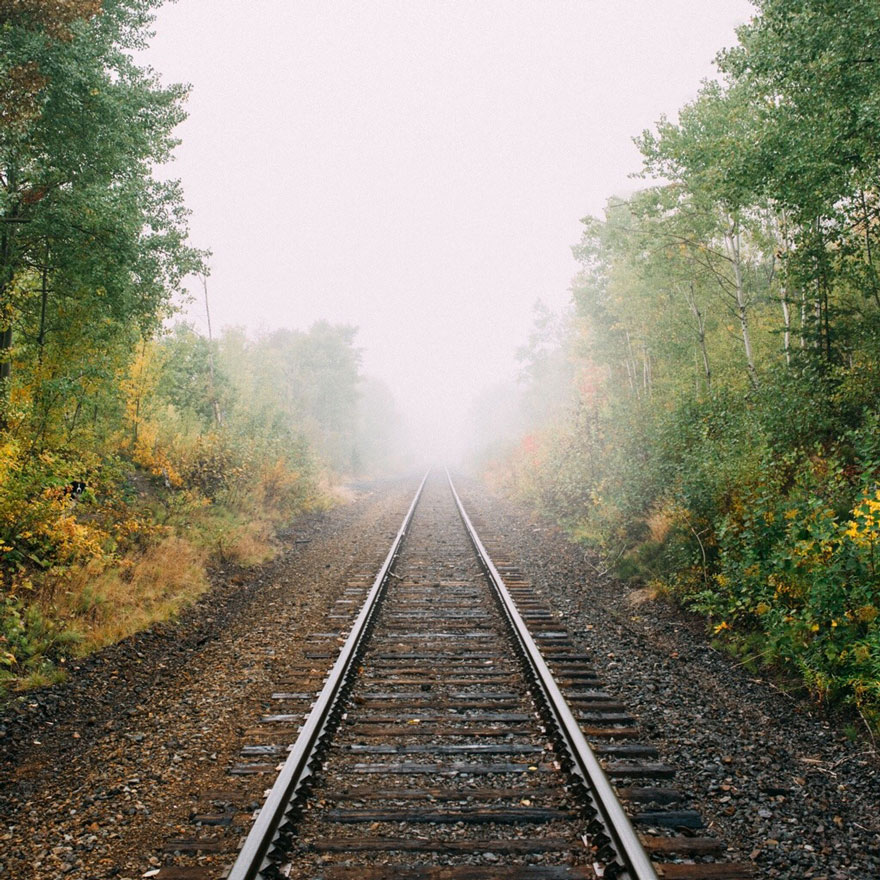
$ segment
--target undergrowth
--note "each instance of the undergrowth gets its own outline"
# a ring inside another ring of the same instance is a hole
[[[823,706],[859,715],[871,730],[880,730],[880,433],[877,416],[867,409],[855,425],[842,426],[825,439],[786,448],[780,443],[780,427],[787,415],[721,397],[659,413],[643,407],[608,421],[602,442],[593,444],[588,458],[566,435],[551,434],[523,443],[518,452],[489,470],[495,486],[524,500],[561,522],[573,538],[599,554],[618,577],[650,587],[706,618],[708,634],[743,666],[765,671],[801,688]]]
[[[74,497],[65,486],[50,485],[27,493],[21,465],[7,451],[6,468],[15,470],[18,480],[5,483],[0,500],[0,695],[58,681],[71,660],[118,641],[157,622],[172,619],[201,596],[209,586],[206,568],[211,562],[252,568],[271,559],[277,551],[276,529],[300,513],[329,503],[314,474],[296,470],[277,458],[241,460],[207,491],[205,477],[209,465],[194,461],[194,450],[176,439],[187,455],[175,454],[174,445],[142,447],[129,459],[118,456],[104,462],[91,461],[87,492]],[[31,484],[59,471],[59,461],[55,457],[27,471]],[[69,472],[81,474],[84,462],[68,462]]]

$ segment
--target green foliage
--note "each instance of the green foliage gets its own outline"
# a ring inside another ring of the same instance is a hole
[[[36,605],[25,603],[15,597],[0,597],[0,698],[9,689],[25,680],[35,685],[49,683],[63,675],[63,666],[78,641],[77,634],[66,630],[59,623],[44,616]]]
[[[760,631],[766,638],[761,652],[770,659],[797,667],[812,690],[823,699],[854,701],[858,705],[872,706],[878,696],[876,687],[880,649],[880,589],[878,543],[880,536],[880,489],[866,488],[854,494],[844,466],[836,459],[817,456],[798,472],[794,483],[786,493],[766,492],[766,480],[745,490],[718,530],[722,549],[712,586],[691,598],[692,605],[718,619],[717,630]],[[876,471],[869,484],[875,487]]]
[[[740,45],[718,56],[723,81],[704,83],[696,100],[637,139],[652,185],[629,199],[610,199],[603,218],[587,218],[575,254],[582,267],[574,282],[576,348],[555,351],[567,358],[576,401],[563,417],[532,426],[515,453],[492,468],[493,478],[556,517],[622,574],[651,581],[708,617],[713,632],[749,662],[795,671],[817,698],[853,706],[880,726],[880,333],[878,126],[880,102],[880,7],[868,0],[757,0],[758,15],[739,31]],[[530,375],[532,397],[546,394],[543,376]]]
[[[161,376],[156,389],[157,398],[174,408],[185,424],[193,428],[206,430],[217,426],[218,418],[222,424],[222,414],[230,410],[235,400],[235,391],[225,370],[217,363],[218,357],[217,344],[198,334],[188,324],[178,323],[161,341]]]
[[[178,184],[153,178],[154,165],[167,161],[176,142],[172,130],[185,117],[181,106],[187,90],[180,86],[163,87],[152,70],[139,67],[130,53],[143,45],[155,3],[138,0],[104,0],[99,15],[90,1],[71,5],[60,18],[39,3],[25,4],[7,14],[0,32],[0,68],[25,94],[0,94],[0,106],[26,107],[26,111],[0,113],[0,428],[21,418],[10,377],[47,360],[47,348],[84,352],[115,351],[125,341],[157,329],[182,278],[201,266],[201,255],[186,244],[186,213]],[[55,358],[38,405],[44,410],[59,397],[68,398],[85,384],[75,359]]]
[[[373,471],[394,447],[379,442],[395,418],[387,390],[374,380],[366,380],[360,372],[360,353],[354,343],[357,328],[320,321],[307,331],[279,330],[249,340],[242,331],[228,331],[218,343],[217,362],[221,376],[228,377],[230,402],[224,419],[230,431],[251,442],[273,444],[279,449],[314,450],[322,462],[337,472]],[[368,415],[371,404],[378,406],[375,416],[385,412],[381,423]]]

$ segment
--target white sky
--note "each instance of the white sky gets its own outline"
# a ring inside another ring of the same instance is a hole
[[[734,28],[753,12],[748,0],[296,0],[182,0],[161,10],[148,60],[167,81],[190,82],[193,88],[172,174],[183,180],[194,244],[213,250],[210,290],[213,326],[243,325],[253,330],[307,326],[319,319],[356,324],[366,370],[387,382],[422,446],[433,452],[455,440],[473,395],[515,371],[514,350],[526,339],[536,298],[557,309],[569,301],[568,287],[576,268],[569,249],[579,238],[579,217],[601,211],[607,196],[634,188],[627,175],[640,167],[631,137],[694,97],[701,79],[712,74],[714,53],[735,41]],[[204,328],[198,307],[190,317]]]

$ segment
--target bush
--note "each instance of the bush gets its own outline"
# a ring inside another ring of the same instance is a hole
[[[880,722],[880,417],[863,405],[870,396],[860,382],[838,375],[794,391],[792,375],[778,375],[780,386],[747,396],[721,392],[702,399],[686,399],[671,407],[632,400],[612,403],[583,430],[583,422],[564,431],[533,433],[505,468],[495,465],[496,482],[565,524],[574,538],[602,554],[620,576],[650,583],[708,617],[711,631],[749,662],[773,665],[797,674],[819,701],[850,706]]]

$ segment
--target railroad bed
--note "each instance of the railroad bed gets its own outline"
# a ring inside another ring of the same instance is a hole
[[[314,667],[293,670],[272,697],[278,708],[253,731],[235,774],[259,773],[289,758],[230,875],[234,879],[283,876],[327,880],[376,880],[393,877],[410,880],[562,880],[566,878],[746,878],[750,867],[723,862],[724,843],[703,834],[703,820],[673,783],[674,772],[651,745],[640,741],[636,720],[602,686],[591,659],[517,571],[491,549],[495,564],[478,558],[479,539],[469,537],[447,480],[436,472],[427,479],[419,503],[371,590],[366,583],[352,585],[336,616],[339,623],[351,624],[366,594],[379,595],[375,612],[361,610],[358,619],[366,623],[363,638],[351,634],[342,649],[353,657],[350,677],[325,681],[317,702],[327,697],[328,718],[305,717],[315,695]],[[571,739],[557,729],[560,713],[548,700],[548,687],[524,658],[533,640],[570,709],[569,720],[592,745],[592,755],[579,758]],[[312,663],[331,665],[345,630],[325,634],[310,655]],[[624,806],[602,804],[604,779],[583,784],[597,758]],[[208,875],[203,868],[162,868],[157,880]],[[509,612],[490,584],[491,575],[502,582],[517,611]],[[530,636],[516,638],[510,615],[529,628]],[[294,747],[288,745],[303,718],[306,722]],[[342,672],[343,656],[333,669]]]

